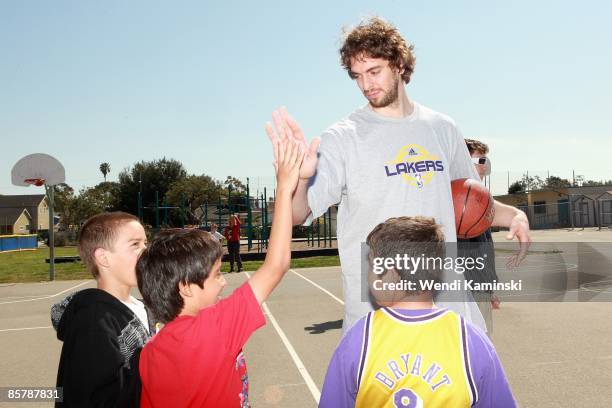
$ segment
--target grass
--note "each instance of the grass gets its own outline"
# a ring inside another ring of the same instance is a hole
[[[49,264],[45,262],[49,255],[49,249],[41,249],[24,251],[6,252],[0,253],[0,283],[32,282],[49,281]],[[73,263],[67,263],[55,264],[55,279],[60,280],[89,279],[91,275],[80,261]],[[77,255],[77,249],[74,247],[60,247],[55,250],[56,256],[70,256]]]
[[[49,250],[45,248],[30,251],[0,252],[0,283],[37,282],[49,280],[49,264],[45,262],[49,255]],[[90,279],[91,275],[85,268],[82,262],[65,263],[55,264],[55,280],[67,280]],[[291,263],[291,268],[301,268],[331,266],[340,266],[339,256],[324,256],[320,257],[293,259]],[[78,255],[76,247],[58,247],[56,251],[56,256],[71,256]],[[245,271],[255,271],[263,262],[261,261],[250,261],[242,263]],[[224,262],[222,266],[222,272],[229,272],[229,262]]]
[[[316,267],[335,266],[339,266],[340,264],[339,256],[319,256],[321,257],[300,258],[292,259],[290,268],[309,268]],[[243,269],[246,271],[254,271],[262,265],[263,261],[247,261],[243,263]],[[229,262],[223,262],[221,270],[223,272],[229,272],[230,268]]]

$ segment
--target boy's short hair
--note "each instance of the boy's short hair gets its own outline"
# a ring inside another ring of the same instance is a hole
[[[92,274],[94,278],[99,278],[99,270],[95,260],[94,254],[96,249],[103,248],[108,250],[112,249],[117,238],[117,231],[120,226],[131,221],[141,222],[136,216],[128,213],[117,211],[119,212],[106,212],[97,214],[89,218],[80,229],[78,241],[78,251],[81,258],[87,268]]]
[[[215,262],[223,256],[222,245],[208,232],[197,229],[169,229],[161,231],[142,253],[137,263],[136,270],[138,286],[145,303],[151,310],[155,318],[164,323],[168,323],[178,316],[184,306],[184,302],[179,292],[179,283],[187,284],[195,284],[202,288]]]
[[[389,219],[379,224],[369,233],[366,242],[369,247],[369,255],[370,267],[375,258],[391,258],[395,259],[398,254],[401,258],[405,255],[411,258],[427,257],[441,260],[415,271],[399,268],[395,268],[401,280],[417,282],[421,280],[432,280],[439,283],[441,277],[443,260],[445,256],[445,240],[441,225],[437,224],[433,217],[416,216],[410,217],[404,216]],[[422,294],[422,290],[405,291],[412,295]]]
[[[366,56],[372,58],[381,58],[387,60],[391,66],[398,69],[405,68],[401,76],[404,83],[408,84],[414,70],[416,59],[413,53],[414,46],[407,44],[397,28],[390,23],[378,17],[372,17],[362,21],[359,25],[349,30],[345,28],[345,36],[344,41],[340,49],[341,63],[351,76],[351,58],[358,58],[362,56]]]
[[[474,153],[474,152],[482,154],[487,154],[489,153],[489,149],[488,145],[484,143],[474,139],[467,139],[466,137],[465,142],[469,151],[470,155]]]

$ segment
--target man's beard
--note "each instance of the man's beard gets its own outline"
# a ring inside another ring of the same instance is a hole
[[[398,76],[394,82],[393,86],[389,91],[384,93],[384,95],[381,100],[377,102],[373,100],[369,100],[370,105],[375,108],[383,108],[395,103],[398,99],[399,76]]]

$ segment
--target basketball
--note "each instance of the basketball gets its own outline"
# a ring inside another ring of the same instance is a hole
[[[493,199],[487,188],[481,183],[472,179],[458,179],[452,181],[451,185],[456,225],[457,238],[465,239],[477,237],[485,232],[491,225],[494,216]]]

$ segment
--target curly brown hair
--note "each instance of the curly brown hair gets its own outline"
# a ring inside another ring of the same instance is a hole
[[[488,145],[480,141],[473,139],[467,139],[466,137],[465,141],[466,145],[471,156],[474,152],[481,154],[487,154],[489,153],[489,149]]]
[[[364,20],[357,26],[351,29],[344,29],[344,41],[340,49],[341,63],[352,78],[351,71],[351,59],[366,56],[372,58],[381,58],[387,60],[392,67],[402,70],[401,77],[405,84],[410,83],[411,76],[414,70],[416,59],[413,53],[414,45],[407,44],[397,28],[388,22],[378,17],[371,17]]]

